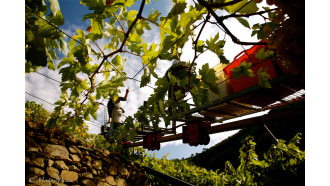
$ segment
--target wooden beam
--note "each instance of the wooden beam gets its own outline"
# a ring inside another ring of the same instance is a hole
[[[206,130],[209,134],[212,134],[227,131],[244,128],[244,127],[248,127],[256,125],[264,124],[270,121],[288,118],[299,115],[303,115],[306,113],[305,112],[304,108],[298,108],[300,109],[287,110],[280,112],[268,114],[261,116],[251,118],[238,121],[230,122],[231,123],[222,124],[214,126],[211,127]],[[182,139],[183,135],[182,133],[178,134],[163,137],[158,139],[157,141],[161,143],[171,141]],[[142,142],[138,142],[127,145],[129,147],[142,146],[144,142],[140,141]]]

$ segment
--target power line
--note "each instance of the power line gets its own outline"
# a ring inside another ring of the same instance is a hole
[[[46,75],[42,74],[38,72],[35,72],[38,74],[50,79],[59,83],[61,83],[61,82],[57,80]],[[25,93],[31,96],[41,100],[54,106],[55,106],[55,105],[42,99],[32,95],[33,94],[30,94],[26,92]],[[101,106],[106,107],[103,102],[105,98],[104,97],[102,102],[94,101],[96,102],[101,105]],[[128,117],[129,116],[123,115],[124,117]],[[83,95],[81,95],[85,97],[87,96]],[[139,81],[137,80],[133,79],[136,81]],[[151,88],[153,88],[152,86]]]
[[[47,101],[43,99],[33,95],[29,93],[25,92],[27,94],[33,97],[43,101],[51,105],[55,106],[57,105],[54,105],[54,104]]]
[[[36,73],[50,79],[56,82],[61,83],[61,82],[55,79],[45,75],[38,72],[34,72]]]
[[[86,48],[88,49],[88,47],[84,44],[79,41],[80,40],[75,39],[68,34],[66,33],[58,27],[52,23],[47,20],[43,18],[35,12],[29,8],[29,9],[33,14],[41,19],[50,25],[54,28],[56,29],[71,39],[75,41],[79,44],[80,44]],[[111,62],[107,59],[106,59],[115,69],[118,72],[125,78],[125,77]],[[103,56],[102,56],[96,52],[92,47],[91,50],[95,55],[96,55],[100,57],[105,57]],[[28,8],[27,6],[26,8]]]
[[[55,106],[57,106],[52,103],[50,103],[50,102],[45,100],[41,98],[31,94],[27,92],[24,92],[27,94],[33,97],[45,102],[51,105]],[[89,123],[95,126],[97,125],[100,126],[101,126],[101,124],[91,121],[87,121],[92,123]],[[65,110],[63,111],[68,113],[68,111]]]
[[[43,18],[32,10],[30,10],[32,13],[41,19],[46,22],[53,27],[64,34],[71,39],[75,41],[83,46],[87,48],[87,46],[79,41],[75,39],[68,34],[66,33],[58,27],[53,24],[47,20]],[[145,68],[146,66],[145,64],[140,71],[135,74],[135,75],[133,78],[124,76],[107,58],[107,62],[109,62],[114,69],[124,78],[137,81],[140,82],[142,82],[134,78],[138,74],[139,74],[141,70]],[[96,54],[97,56],[102,57],[104,57],[99,54],[97,54],[97,52],[93,49],[91,47],[92,52]],[[53,78],[48,77],[45,75],[39,73],[39,74],[51,79]],[[149,88],[153,88],[154,90],[154,87],[147,85]],[[61,83],[60,81],[52,79],[55,81]]]

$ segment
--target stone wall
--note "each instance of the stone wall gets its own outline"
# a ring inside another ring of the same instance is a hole
[[[144,175],[144,171],[135,164],[121,158],[119,154],[111,153],[107,150],[97,148],[87,144],[80,140],[77,140],[71,136],[62,134],[58,131],[48,132],[44,132],[43,124],[37,124],[26,118],[25,135],[25,180],[26,185],[54,185],[59,186],[72,185],[103,186],[118,185],[116,186],[133,185],[147,185],[146,176]]]

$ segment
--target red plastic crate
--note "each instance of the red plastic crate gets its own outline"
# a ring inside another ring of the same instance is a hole
[[[230,78],[230,83],[234,92],[237,92],[242,90],[253,86],[258,84],[258,78],[257,74],[258,70],[262,67],[267,67],[267,71],[266,72],[272,77],[270,78],[274,78],[278,75],[277,74],[272,63],[271,59],[260,61],[257,57],[256,59],[255,55],[259,50],[260,49],[265,47],[265,45],[256,45],[245,51],[243,51],[236,56],[231,64],[224,68],[224,71],[226,75]],[[252,62],[252,66],[250,69],[254,72],[255,76],[254,77],[242,76],[240,77],[236,80],[233,76],[233,72],[229,71],[233,68],[239,66],[240,62],[241,63],[245,61],[246,63],[248,62]],[[282,69],[286,67],[281,67]]]
[[[183,126],[183,139],[182,137],[183,143],[189,143],[190,146],[196,146],[200,144],[201,145],[206,145],[209,143],[210,139],[209,134],[206,132],[205,131],[206,129],[211,127],[211,125],[210,123],[202,122],[199,122],[195,123],[188,123],[187,126]]]
[[[149,150],[159,150],[160,148],[160,142],[157,142],[157,139],[162,137],[162,135],[156,134],[149,134],[143,137],[143,148],[147,148]]]

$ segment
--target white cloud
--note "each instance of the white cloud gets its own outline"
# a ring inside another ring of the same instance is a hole
[[[54,106],[50,105],[55,103],[59,98],[60,91],[59,84],[59,83],[48,78],[37,73],[30,73],[25,75],[25,92],[27,93],[25,97],[26,100],[32,100],[39,104],[43,104],[43,105],[46,109],[51,110],[55,107]],[[42,68],[38,71],[42,74],[54,79],[60,80],[59,76],[55,72],[47,70],[46,68]],[[27,94],[33,94],[31,95],[35,96],[39,98],[36,98],[29,95]],[[40,98],[44,100],[46,101],[39,100],[41,99],[37,99]],[[52,104],[49,104],[46,102],[50,102]]]
[[[38,74],[30,73],[25,76],[25,91],[53,103],[59,99],[60,91],[59,85],[58,83]],[[153,93],[153,89],[149,87],[140,88],[140,83],[129,79],[124,83],[126,87],[120,88],[122,97],[125,93],[125,89],[129,87],[130,91],[127,102],[122,102],[122,105],[125,110],[124,116],[132,116],[148,97]],[[228,20],[224,22],[240,40],[247,41],[257,41],[257,38],[251,38],[251,31],[245,28],[236,20]],[[120,54],[127,59],[124,69],[128,77],[133,77],[143,66],[141,58],[125,53]],[[228,35],[225,36],[226,44],[224,48],[224,53],[228,60],[232,61],[235,55],[236,55],[243,50],[241,46],[233,43]],[[196,62],[198,64],[197,68],[201,68],[202,64],[209,63],[210,68],[220,62],[218,58],[214,53],[208,51],[204,54],[200,55]],[[212,24],[208,24],[205,28],[200,39],[205,40],[215,36],[216,33],[220,32],[220,38],[224,38],[225,34],[217,27]],[[160,43],[159,32],[159,28],[152,26],[152,30],[145,30],[144,40],[149,44],[152,43]],[[230,131],[211,135],[210,134],[211,139],[210,144],[206,147],[210,147],[238,131]],[[184,47],[184,53],[181,60],[192,61],[194,53],[192,49],[191,39]],[[166,71],[170,66],[172,62],[159,60],[156,72],[159,76],[163,76]],[[71,36],[76,35],[75,30],[79,29],[84,30],[83,26],[78,26],[70,23],[63,31]],[[57,69],[55,72],[47,70],[47,68],[41,68],[39,72],[60,81],[61,79]],[[101,106],[97,112],[98,117],[97,122],[103,124],[103,119],[105,110],[103,106]],[[182,144],[182,140],[171,141],[173,142],[162,143],[162,147],[178,146]],[[89,131],[93,133],[98,133],[99,128],[96,126],[90,125]],[[36,100],[37,103],[41,103],[45,106],[48,105],[26,94],[26,100]],[[97,42],[101,49],[104,49],[104,45],[108,42],[105,40],[99,40]],[[96,79],[98,84],[102,79],[102,75],[97,75]],[[168,12],[173,4],[168,3],[166,7],[164,7]],[[143,73],[142,70],[135,78],[139,81]],[[157,79],[152,78],[150,85],[153,86]],[[93,63],[100,63],[100,61],[93,57]],[[178,134],[183,131],[181,127],[177,129]],[[187,4],[193,4],[193,0],[189,0]],[[103,104],[107,104],[107,99],[103,100]],[[95,50],[99,51],[93,44],[92,46]],[[254,18],[248,20],[254,21]],[[195,33],[199,33],[197,29]],[[48,107],[52,109],[52,105]],[[106,53],[110,51],[107,49]],[[161,125],[165,125],[162,122]]]
[[[232,135],[236,134],[239,130],[230,130],[232,131],[228,131],[215,134],[211,134],[210,137],[210,141],[208,145],[207,144],[206,148],[210,148],[211,147]]]
[[[161,143],[161,147],[171,146],[175,146],[182,145],[182,140],[177,140],[173,141]]]

